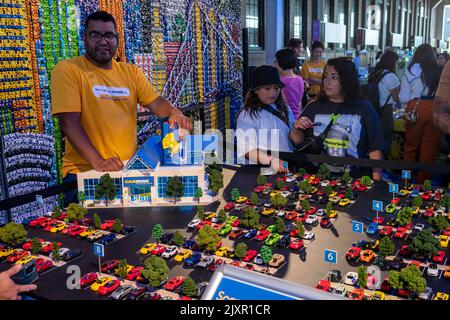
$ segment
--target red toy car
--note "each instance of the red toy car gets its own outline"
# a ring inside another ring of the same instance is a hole
[[[436,212],[432,209],[426,209],[425,214],[424,212],[424,217],[434,217],[435,213]]]
[[[40,258],[35,261],[37,270],[40,274],[41,273],[53,267],[54,266],[52,262],[52,261]]]
[[[407,233],[405,232],[408,230],[404,227],[398,227],[394,235],[397,239],[398,238],[404,239],[405,238]]]
[[[234,209],[235,208],[235,204],[232,202],[227,203],[224,207],[224,208],[226,211],[230,211]]]
[[[182,283],[186,280],[185,276],[177,276],[172,278],[164,285],[164,287],[163,288],[169,291],[173,291],[183,284]]]
[[[306,213],[309,215],[310,215],[314,214],[317,210],[317,208],[313,206],[311,206],[310,210]]]
[[[255,250],[247,250],[247,254],[243,259],[244,262],[249,262],[253,260],[257,255],[257,251]]]
[[[204,220],[200,222],[196,227],[197,230],[201,230],[205,225],[211,225],[212,223],[212,221],[210,220]]]
[[[74,237],[78,236],[85,231],[86,231],[87,228],[86,227],[78,226],[78,228],[73,230],[69,231],[69,236]]]
[[[422,194],[422,199],[425,200],[430,200],[432,195],[430,191],[427,191]]]
[[[316,287],[316,288],[324,291],[329,292],[331,285],[330,281],[328,280],[320,280]]]
[[[144,268],[145,267],[137,266],[139,267],[135,267],[128,272],[126,276],[126,279],[132,281],[136,280],[139,276]]]
[[[384,227],[380,230],[379,234],[383,236],[389,236],[393,231],[393,227],[391,226],[382,226]]]
[[[37,227],[41,225],[43,223],[48,222],[46,221],[50,218],[44,217],[39,217],[35,219],[34,219],[29,222],[29,225],[33,227]]]
[[[412,253],[412,249],[407,245],[403,245],[400,249],[399,251],[399,255],[406,257],[410,255]]]
[[[261,230],[255,238],[256,240],[261,241],[265,240],[270,234],[270,231],[263,229],[265,230]]]
[[[25,250],[31,250],[32,246],[32,240],[28,241],[22,245],[22,249]],[[39,238],[38,240],[42,243],[44,242],[44,239]]]
[[[396,197],[394,198],[389,202],[392,204],[397,204],[395,205],[399,204],[400,200],[400,198]]]
[[[81,287],[92,284],[93,283],[98,279],[98,277],[97,273],[92,272],[83,276],[80,280],[80,285]]]
[[[299,214],[295,211],[289,211],[288,213],[287,211],[284,217],[286,220],[291,220],[295,219],[298,215]]]
[[[216,259],[208,268],[208,270],[216,270],[220,265],[224,264],[224,260],[220,259]]]
[[[373,222],[379,224],[377,225],[382,225],[385,219],[384,217],[374,217],[372,221]]]
[[[264,191],[266,187],[264,186],[256,186],[258,187],[254,188],[254,192],[259,193],[260,193]]]
[[[357,190],[362,192],[367,190],[367,186],[363,185],[359,185],[357,188]]]
[[[70,231],[78,229],[80,227],[77,225],[73,225],[69,227],[68,227],[61,231],[61,234],[69,234]]]
[[[110,274],[118,265],[119,264],[119,260],[115,259],[107,261],[103,263],[102,262],[101,268],[101,272]]]
[[[12,263],[16,262],[24,257],[29,255],[29,251],[17,251],[12,254],[13,255],[8,256],[7,260],[8,262]]]
[[[54,247],[53,249],[53,242],[51,242],[47,244],[42,247],[42,251],[45,253],[49,253],[49,252],[53,251]],[[63,243],[59,242],[57,243],[60,248],[62,244]]]
[[[433,261],[438,263],[442,263],[445,259],[446,254],[445,251],[440,250],[440,251],[437,252],[437,253],[433,255],[432,259]]]
[[[162,254],[166,249],[166,247],[162,245],[158,245],[152,250],[151,254],[153,255],[157,255],[158,256]]]
[[[297,250],[303,247],[303,240],[299,239],[293,239],[290,244],[289,247],[294,250]]]
[[[444,235],[450,236],[450,227],[445,228],[444,230],[442,230],[441,234]]]
[[[98,290],[98,294],[103,296],[106,295],[110,294],[117,289],[120,285],[120,281],[116,279],[115,279],[108,281],[105,285],[101,286]]]
[[[114,224],[115,222],[115,220],[108,220],[104,221],[100,226],[100,229],[103,230],[110,230]]]
[[[233,227],[238,227],[240,224],[240,220],[238,219],[234,221],[231,225]]]
[[[345,256],[346,258],[346,259],[350,260],[354,259],[355,260],[359,258],[361,252],[361,248],[359,247],[353,247],[349,248]]]

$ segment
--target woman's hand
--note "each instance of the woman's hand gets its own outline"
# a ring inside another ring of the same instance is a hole
[[[295,121],[293,126],[294,128],[300,130],[304,130],[313,127],[313,123],[309,118],[305,117],[301,117]]]

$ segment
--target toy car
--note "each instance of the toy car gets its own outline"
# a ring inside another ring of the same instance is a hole
[[[347,206],[350,202],[350,199],[346,198],[343,199],[337,204],[342,207],[343,207]]]
[[[270,231],[266,230],[261,230],[255,238],[255,239],[259,241],[263,241],[270,235]]]
[[[443,248],[447,248],[448,246],[449,240],[449,236],[444,235],[440,235],[439,238],[439,242],[441,247]]]
[[[95,292],[97,292],[101,286],[105,285],[108,282],[112,280],[113,280],[113,278],[109,276],[104,276],[104,277],[97,279],[90,287],[91,290]]]
[[[306,240],[311,240],[315,239],[315,234],[312,232],[305,232],[303,236],[303,239]]]
[[[225,224],[219,231],[219,235],[223,235],[222,236],[227,234],[231,232],[232,228],[233,227],[229,224]]]
[[[227,252],[229,249],[228,247],[224,246],[222,247],[220,247],[215,253],[215,255],[222,257],[226,256]]]
[[[137,267],[133,267],[127,274],[125,278],[126,278],[126,280],[134,281],[141,275],[141,271],[145,268],[140,266],[139,266]]]
[[[116,240],[116,235],[114,233],[110,233],[103,236],[97,241],[98,243],[103,244],[105,245],[110,243]]]
[[[201,253],[196,252],[196,253],[191,254],[189,257],[184,260],[185,265],[190,266],[196,265],[200,261],[202,257]]]
[[[387,212],[385,213],[391,214],[395,213],[395,212],[397,209],[396,205],[391,203],[387,205],[385,211]]]
[[[174,256],[179,253],[179,250],[177,246],[173,245],[168,247],[167,247],[163,253],[162,252],[161,257],[168,259],[173,257]]]
[[[352,286],[356,285],[358,278],[358,274],[355,272],[348,272],[344,278],[344,284],[346,284]]]
[[[132,290],[128,296],[127,295],[127,300],[140,300],[141,297],[143,297],[146,291],[147,290],[143,287],[137,287],[133,289]]]
[[[369,235],[376,235],[374,234],[378,233],[378,224],[373,222],[371,223],[370,223],[368,227],[366,229],[366,233]]]
[[[181,262],[192,255],[193,252],[191,250],[183,248],[175,257],[174,260],[178,262]]]
[[[402,227],[398,227],[394,235],[397,238],[403,239],[405,238],[407,233],[405,232],[407,231],[406,228]]]
[[[72,260],[81,255],[81,250],[77,249],[72,249],[65,252],[65,253],[61,255],[62,259],[67,262],[68,261]]]
[[[80,280],[80,286],[83,287],[89,285],[90,285],[96,281],[97,281],[98,277],[98,274],[93,272],[91,272],[83,276]]]
[[[393,229],[393,227],[391,226],[383,226],[379,233],[380,235],[384,236],[388,236],[392,233]]]
[[[115,220],[109,219],[111,220],[106,220],[100,225],[100,229],[103,230],[110,230],[113,226],[115,222]]]
[[[140,254],[145,255],[149,254],[156,246],[156,243],[148,243],[144,245],[140,250]]]
[[[230,234],[229,233],[229,238],[232,239],[237,239],[243,235],[244,235],[244,230],[242,229],[235,229],[237,230],[232,230]]]
[[[52,262],[52,261],[40,258],[35,260],[37,270],[40,274],[41,273],[45,271],[48,270],[54,266]]]
[[[110,297],[115,300],[121,300],[125,298],[128,294],[130,294],[133,289],[133,286],[129,284],[124,284],[119,287],[112,293]]]
[[[227,203],[224,207],[224,208],[226,211],[230,211],[234,209],[235,208],[235,204],[232,202]]]
[[[160,256],[166,249],[166,246],[160,244],[156,246],[155,246],[153,250],[151,252],[152,255]]]
[[[270,246],[274,245],[279,241],[280,237],[281,236],[277,233],[273,233],[271,234],[270,234],[268,238],[265,240],[265,244]]]
[[[179,287],[183,283],[186,278],[183,276],[172,277],[164,286],[164,289],[169,291],[173,291]]]
[[[285,261],[285,257],[281,254],[274,254],[269,262],[269,266],[277,268],[281,266],[284,262]]]
[[[332,224],[330,219],[328,218],[322,218],[320,222],[320,226],[324,228],[328,228],[331,227]]]
[[[106,295],[110,294],[116,290],[120,285],[120,281],[116,279],[112,279],[98,289],[98,294],[103,296]]]
[[[290,248],[294,250],[297,250],[303,247],[303,240],[299,239],[293,239],[290,244],[289,247]]]
[[[317,289],[322,290],[328,292],[329,292],[330,288],[331,288],[331,284],[330,281],[322,279],[323,280],[320,280],[318,284],[316,286]]]
[[[197,225],[202,221],[198,219],[196,219],[192,220],[188,225],[187,228],[190,229],[194,229],[198,226]]]
[[[374,252],[371,250],[368,249],[361,252],[360,258],[361,256],[361,261],[364,262],[368,263],[372,262],[375,257]]]
[[[256,229],[253,229],[249,230],[249,231],[245,233],[243,237],[248,240],[252,239],[253,238],[257,235],[258,231]]]
[[[207,268],[215,262],[213,261],[215,261],[213,256],[205,256],[195,265],[198,267],[203,268]]]

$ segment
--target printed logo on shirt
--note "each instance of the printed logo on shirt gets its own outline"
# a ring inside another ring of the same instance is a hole
[[[114,87],[109,87],[102,85],[96,85],[94,86],[93,87],[93,93],[96,97],[101,99],[116,100],[127,100],[130,95],[130,92],[128,88]]]
[[[309,72],[312,73],[323,73],[323,70],[325,69],[321,68],[309,68]]]

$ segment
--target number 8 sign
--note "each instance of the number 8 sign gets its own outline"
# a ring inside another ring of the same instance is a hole
[[[104,246],[103,244],[95,243],[94,244],[94,255],[101,257],[105,256],[104,255]]]

